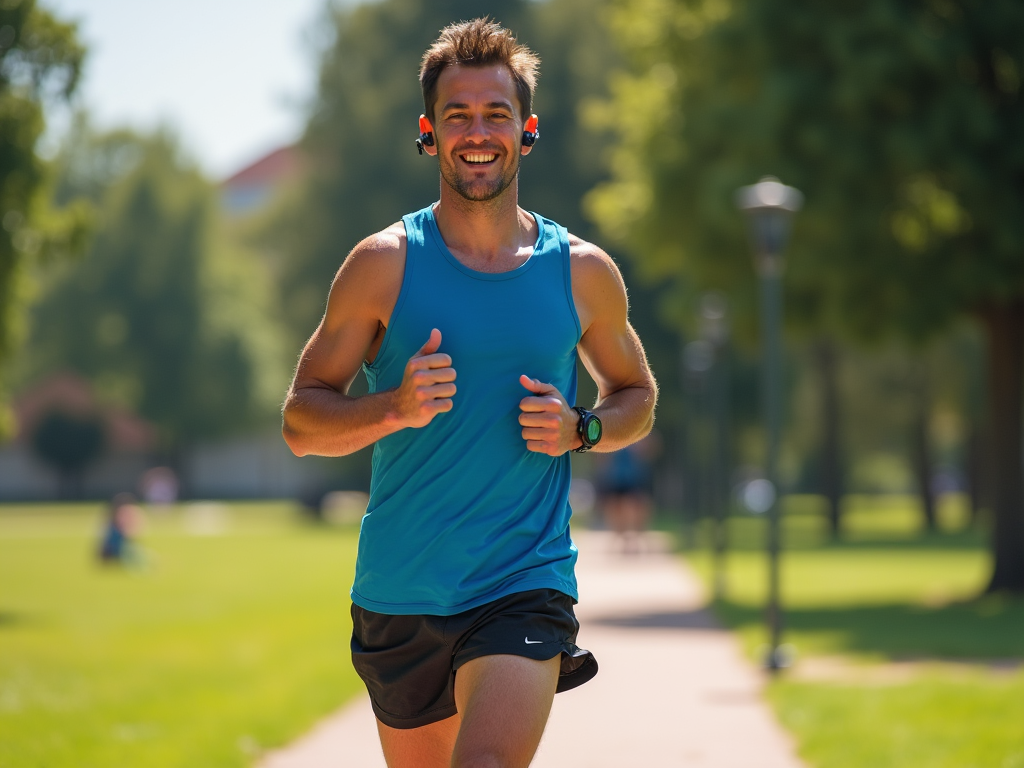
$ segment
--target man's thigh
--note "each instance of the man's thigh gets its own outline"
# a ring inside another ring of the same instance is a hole
[[[511,655],[481,656],[460,666],[455,683],[455,698],[462,720],[451,763],[453,767],[488,765],[515,768],[528,766],[540,742],[550,711],[558,679],[561,660],[560,655],[544,661]]]
[[[377,726],[383,752],[389,768],[449,768],[461,721],[460,715],[457,714],[446,719],[413,729],[395,729],[377,719]]]

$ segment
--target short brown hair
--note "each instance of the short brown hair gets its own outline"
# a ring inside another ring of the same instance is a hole
[[[420,80],[426,115],[433,120],[438,79],[445,68],[454,64],[483,67],[495,64],[503,64],[509,69],[513,77],[524,120],[531,112],[532,101],[538,75],[540,60],[536,54],[524,45],[519,44],[513,34],[488,18],[484,17],[452,24],[443,29],[437,39],[423,55],[420,73]]]

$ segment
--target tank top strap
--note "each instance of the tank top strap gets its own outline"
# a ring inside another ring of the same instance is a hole
[[[572,289],[570,247],[568,229],[536,213],[531,212],[540,227],[545,229],[543,241],[551,244],[552,250],[557,245],[561,278],[564,286],[566,300],[576,327],[578,342],[582,335],[581,324],[575,306]]]

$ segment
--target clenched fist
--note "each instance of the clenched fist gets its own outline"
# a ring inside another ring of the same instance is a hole
[[[424,427],[438,414],[450,411],[453,406],[452,398],[456,392],[456,373],[449,355],[437,352],[441,343],[441,332],[435,328],[427,341],[405,366],[402,382],[395,392],[395,410],[398,421],[405,427]]]
[[[528,390],[535,394],[521,399],[519,422],[522,427],[522,435],[529,451],[558,456],[581,445],[581,441],[577,432],[578,414],[567,402],[557,388],[550,384],[522,375],[519,381]]]

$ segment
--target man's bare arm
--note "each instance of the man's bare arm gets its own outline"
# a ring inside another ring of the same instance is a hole
[[[583,241],[574,239],[573,294],[584,331],[578,348],[581,359],[598,386],[598,397],[593,410],[602,421],[603,435],[594,451],[611,452],[623,448],[645,437],[653,426],[658,389],[639,338],[629,322],[626,287],[619,271],[613,260],[599,248]]]
[[[593,410],[602,421],[603,433],[601,440],[593,450],[604,452],[619,450],[643,438],[652,428],[658,391],[639,338],[629,323],[626,289],[620,273],[611,258],[600,249],[575,237],[570,237],[573,295],[583,332],[578,347],[580,357],[598,385],[599,395]],[[524,376],[520,381],[534,396],[522,399],[520,421],[528,450],[556,455],[580,447],[582,441],[576,431],[578,415],[553,386]]]
[[[372,358],[377,352],[401,287],[405,258],[404,229],[397,225],[360,243],[350,254],[334,279],[324,318],[304,348],[283,408],[283,437],[296,455],[338,456],[353,453],[402,428],[425,426],[439,413],[451,410],[455,375],[449,356],[437,353],[442,338],[435,328],[422,348],[408,361],[400,387],[356,398],[347,393],[364,359]]]

